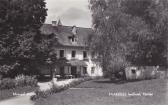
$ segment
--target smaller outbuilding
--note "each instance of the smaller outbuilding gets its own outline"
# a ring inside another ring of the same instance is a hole
[[[156,66],[145,66],[141,67],[131,66],[132,67],[128,67],[125,69],[126,79],[129,80],[139,80],[148,79],[152,79],[157,78],[157,76],[158,68],[160,67]]]

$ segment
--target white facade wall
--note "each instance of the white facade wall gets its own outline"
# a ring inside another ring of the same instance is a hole
[[[91,59],[91,55],[87,50],[83,50],[70,48],[65,49],[61,48],[60,48],[56,50],[57,52],[57,57],[60,58],[59,55],[60,51],[59,53],[60,50],[64,50],[64,58],[65,56],[67,60],[70,60],[75,58],[72,58],[72,51],[76,51],[76,55],[75,59],[76,59],[81,60],[85,59],[83,57],[83,51],[87,51],[88,60],[89,59]]]
[[[64,50],[64,58],[65,56],[67,60],[75,59],[80,60],[84,60],[83,55],[83,51],[86,51],[87,53],[87,57],[88,61],[85,61],[87,65],[87,75],[89,76],[103,76],[102,67],[101,69],[100,65],[95,63],[91,61],[91,53],[86,50],[80,49],[70,48],[64,49],[66,48],[60,48],[56,50],[57,52],[57,57],[60,58],[60,50]],[[77,66],[77,72],[80,72],[81,76],[86,76],[86,74],[83,73],[83,67],[81,66]],[[65,68],[64,66],[65,74],[71,74],[71,68],[69,68],[66,66]],[[72,58],[72,51],[76,51],[76,55],[75,58]],[[93,74],[92,72],[93,66],[95,69]]]

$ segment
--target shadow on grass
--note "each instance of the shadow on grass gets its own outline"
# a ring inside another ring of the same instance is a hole
[[[118,84],[122,84],[134,82],[139,82],[143,80],[128,80],[130,81],[123,79],[111,79],[113,80],[108,79],[105,79],[101,80],[97,80],[92,82],[101,83],[109,83]]]
[[[129,81],[116,79],[112,80],[108,79],[104,79],[102,80],[97,80],[93,82],[100,83],[108,83],[121,84],[127,83]]]

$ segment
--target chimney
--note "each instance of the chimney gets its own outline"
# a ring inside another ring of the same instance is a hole
[[[77,27],[74,25],[72,28],[72,32],[75,36],[77,33]]]
[[[57,21],[52,21],[52,26],[57,26]]]

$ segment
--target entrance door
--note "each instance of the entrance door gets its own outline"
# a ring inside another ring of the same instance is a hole
[[[60,67],[60,74],[63,78],[65,74],[64,70],[64,67]]]
[[[77,67],[76,66],[72,66],[71,69],[71,74],[76,77],[77,77]]]

